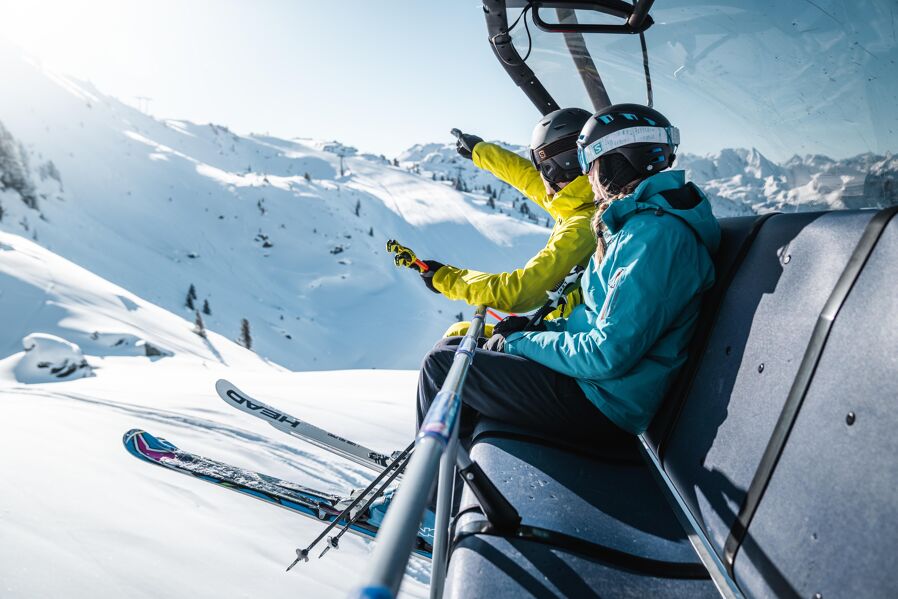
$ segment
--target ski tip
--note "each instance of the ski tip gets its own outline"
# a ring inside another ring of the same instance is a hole
[[[131,441],[134,436],[146,433],[142,429],[134,428],[126,432],[123,436],[123,443],[127,444]]]
[[[177,447],[162,438],[158,438],[143,430],[135,428],[130,430],[124,434],[122,441],[127,450],[133,455],[141,459],[154,461],[166,454],[177,451]]]

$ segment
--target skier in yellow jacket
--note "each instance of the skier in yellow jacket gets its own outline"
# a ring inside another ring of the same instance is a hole
[[[596,248],[596,240],[590,223],[594,212],[593,194],[589,181],[581,174],[577,157],[576,139],[591,113],[581,109],[569,108],[555,111],[542,118],[534,129],[530,145],[530,161],[497,145],[485,142],[475,135],[459,133],[456,148],[458,153],[512,186],[549,213],[556,221],[545,246],[522,267],[509,272],[488,273],[446,265],[434,260],[424,260],[430,270],[420,274],[428,288],[451,299],[461,299],[472,305],[483,304],[505,312],[526,312],[542,306],[547,299],[546,292],[560,282],[575,265],[585,265]],[[446,332],[447,336],[464,334],[469,323],[463,322],[455,324]],[[580,300],[573,296],[562,310],[566,313]],[[564,316],[563,312],[555,312],[549,318]]]

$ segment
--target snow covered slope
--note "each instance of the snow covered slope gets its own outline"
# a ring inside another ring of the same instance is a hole
[[[99,597],[345,597],[352,588],[373,545],[356,537],[344,537],[340,549],[284,574],[296,547],[308,543],[322,529],[319,523],[235,493],[137,461],[126,453],[120,441],[124,432],[139,426],[188,450],[340,495],[363,485],[372,477],[366,470],[276,432],[265,423],[231,409],[214,395],[214,380],[225,376],[273,403],[329,429],[387,453],[406,444],[412,436],[416,374],[412,371],[348,371],[289,373],[212,331],[205,338],[193,333],[193,323],[95,275],[24,238],[0,232],[0,328],[7,357],[0,361],[0,470],[5,481],[0,499],[0,593],[4,598],[65,597],[80,599]],[[414,559],[404,586],[407,596],[424,596],[428,564]],[[88,370],[53,376],[40,363],[56,364],[74,355],[88,364]]]
[[[501,214],[508,214],[518,218],[549,227],[553,224],[550,218],[543,210],[524,198],[520,192],[487,172],[476,167],[472,161],[461,157],[455,149],[455,143],[416,144],[398,156],[396,160],[400,166],[436,181],[446,181],[455,189],[473,193],[482,197],[484,205]],[[527,156],[527,148],[498,141],[493,142],[523,156]]]
[[[196,289],[196,311],[208,301],[210,314],[202,314],[206,328],[236,340],[243,318],[249,321],[253,348],[263,357],[295,370],[364,367],[415,367],[431,344],[467,307],[430,293],[412,272],[397,269],[384,251],[385,241],[394,237],[426,258],[497,272],[519,266],[541,246],[549,232],[544,226],[490,209],[484,196],[457,192],[450,184],[397,167],[378,157],[355,154],[339,144],[290,141],[263,135],[240,136],[221,126],[155,120],[83,83],[44,71],[0,48],[0,80],[13,83],[16,93],[0,94],[0,122],[11,137],[16,161],[26,160],[35,193],[29,207],[15,188],[0,191],[0,229],[26,236],[109,281],[193,321],[195,311],[184,306],[190,285]]]

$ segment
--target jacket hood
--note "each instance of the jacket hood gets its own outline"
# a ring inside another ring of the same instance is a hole
[[[585,208],[592,209],[594,195],[591,186],[586,176],[580,176],[560,190],[557,194],[545,197],[545,208],[555,218],[565,218]]]
[[[692,183],[686,184],[684,170],[661,172],[642,181],[632,193],[611,203],[602,216],[608,232],[612,235],[619,231],[630,217],[639,212],[646,210],[659,210],[677,217],[687,224],[712,254],[716,252],[720,242],[720,229],[719,224],[713,215],[710,203],[702,191]]]

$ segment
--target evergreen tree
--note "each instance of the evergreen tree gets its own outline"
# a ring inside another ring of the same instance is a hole
[[[211,315],[211,309],[207,298],[206,300],[205,298],[202,310],[203,314],[210,315]]]
[[[193,332],[203,338],[206,338],[206,332],[203,320],[201,315],[199,311],[195,311],[195,326]]]
[[[311,178],[308,172],[305,172],[303,176],[304,176],[304,178],[307,182],[311,182]]]
[[[358,199],[355,205],[354,212],[355,216],[359,217],[360,215],[361,203]]]
[[[374,235],[373,226],[369,228],[369,232],[368,233],[369,237],[373,237]],[[0,213],[0,217],[2,217],[2,213]]]
[[[195,286],[192,283],[189,288],[188,293],[186,297],[185,306],[192,310],[195,310],[195,306],[194,301],[197,297]]]
[[[28,153],[23,144],[17,143],[10,133],[0,123],[0,190],[12,189],[18,193],[21,199],[29,208],[37,209],[37,194],[29,173],[28,158]]]
[[[250,326],[248,320],[245,318],[241,320],[241,328],[240,337],[238,342],[247,349],[251,349],[252,344],[252,340],[250,332]]]
[[[494,197],[489,197],[487,201],[487,205],[492,209],[495,209],[496,207],[495,200],[492,198]]]

